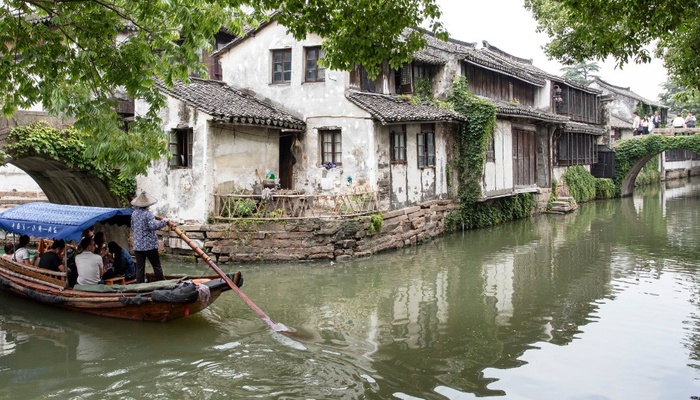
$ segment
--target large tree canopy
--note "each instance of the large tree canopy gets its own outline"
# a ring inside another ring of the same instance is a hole
[[[552,40],[545,48],[546,53],[567,65],[588,60],[602,60],[611,55],[621,67],[630,62],[642,63],[651,61],[651,54],[645,49],[654,46],[656,56],[662,59],[670,75],[674,76],[682,86],[700,90],[700,35],[700,0],[694,0],[531,0],[525,0],[525,5],[533,14],[539,25],[539,30],[547,33]]]
[[[143,173],[151,161],[167,154],[166,138],[159,126],[158,112],[165,104],[154,83],[159,80],[169,85],[178,80],[187,81],[191,74],[203,75],[205,70],[201,62],[201,50],[210,48],[215,34],[223,27],[239,35],[248,27],[263,21],[272,11],[279,10],[277,18],[295,38],[302,39],[311,32],[326,38],[324,45],[326,67],[348,71],[356,62],[365,65],[370,74],[376,74],[381,63],[385,61],[396,67],[410,59],[411,54],[422,46],[422,37],[417,31],[402,38],[403,28],[428,24],[435,33],[444,36],[445,32],[439,20],[440,12],[435,0],[71,0],[4,0],[0,12],[0,40],[7,46],[0,56],[0,105],[5,116],[10,116],[18,109],[27,109],[37,104],[53,114],[70,116],[76,119],[75,127],[86,133],[87,150],[102,166],[119,167],[124,175]],[[117,93],[146,100],[151,106],[147,115],[137,115],[125,133],[117,117]],[[130,33],[128,40],[117,43],[118,32]]]

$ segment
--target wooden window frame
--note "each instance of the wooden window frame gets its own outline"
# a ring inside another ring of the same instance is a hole
[[[417,145],[417,164],[418,168],[428,168],[435,167],[435,124],[421,124],[421,131],[416,135]]]
[[[338,166],[342,166],[342,131],[339,129],[324,129],[319,131],[319,138],[320,146],[321,164],[332,163]]]
[[[559,166],[590,165],[595,164],[598,160],[598,136],[588,134],[571,132],[562,132],[557,137],[556,149],[557,153],[556,161]]]
[[[169,149],[171,156],[169,163],[170,169],[192,168],[193,160],[192,154],[193,152],[193,128],[177,128],[170,131],[169,145]]]
[[[271,76],[273,84],[282,84],[291,82],[292,68],[292,48],[287,48],[289,49],[271,50],[272,74]],[[281,57],[279,61],[275,60],[277,55]],[[278,66],[282,69],[278,71],[277,68]],[[288,78],[285,77],[288,73]],[[288,69],[284,68],[288,67]]]
[[[407,164],[406,131],[406,125],[404,124],[400,125],[399,129],[391,131],[391,159],[392,163],[397,164]]]
[[[305,59],[304,76],[304,82],[325,82],[325,67],[318,64],[318,61],[323,58],[323,52],[321,46],[315,46],[313,47],[304,47],[305,52],[304,61]],[[315,58],[309,58],[310,55],[314,55]],[[310,79],[309,75],[311,72],[313,75]]]
[[[486,157],[486,162],[495,162],[495,139],[493,134],[492,133],[489,137],[487,144]]]

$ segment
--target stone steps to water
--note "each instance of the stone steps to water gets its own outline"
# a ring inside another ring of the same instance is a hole
[[[550,204],[550,208],[546,211],[549,213],[563,214],[568,213],[575,211],[578,207],[577,203],[573,197],[559,197],[554,201]]]

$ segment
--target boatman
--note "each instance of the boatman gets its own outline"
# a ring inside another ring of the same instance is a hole
[[[152,266],[156,281],[164,279],[158,250],[159,244],[156,230],[162,228],[167,225],[167,220],[156,220],[154,216],[148,208],[157,202],[143,191],[139,196],[132,200],[131,204],[135,209],[132,214],[131,219],[131,227],[133,231],[134,246],[134,250],[136,261],[136,279],[137,283],[141,283],[145,282],[145,262],[147,258]]]

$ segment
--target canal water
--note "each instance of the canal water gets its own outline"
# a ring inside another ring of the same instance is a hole
[[[449,235],[420,246],[344,263],[312,263],[221,266],[227,270],[241,270],[246,278],[243,291],[274,320],[296,330],[292,336],[273,333],[233,292],[227,292],[202,314],[165,324],[129,322],[70,313],[0,295],[0,398],[157,399],[466,399],[498,397],[508,399],[694,399],[700,397],[700,320],[698,272],[700,264],[700,183],[682,181],[627,198],[581,205],[577,212],[567,215],[545,215],[492,228]],[[209,273],[203,264],[168,264],[168,272]]]

